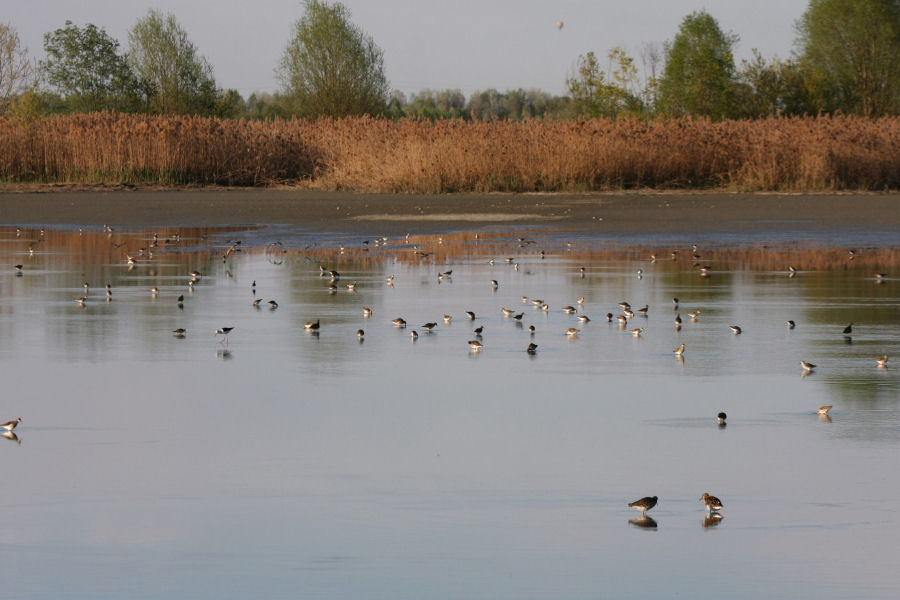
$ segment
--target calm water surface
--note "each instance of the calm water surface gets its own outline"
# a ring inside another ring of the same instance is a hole
[[[523,230],[476,238],[473,234],[391,241],[387,248],[346,239],[343,254],[280,230],[162,232],[154,249],[152,231],[2,230],[0,234],[0,420],[22,417],[17,440],[0,440],[3,482],[0,572],[6,598],[547,598],[702,597],[759,598],[895,598],[900,585],[895,555],[900,528],[900,483],[896,477],[900,432],[900,278],[874,279],[875,271],[900,272],[894,249],[836,249],[698,248],[711,277],[699,277],[688,246],[659,248],[655,264],[646,249],[590,247],[538,231],[535,245],[516,242]],[[652,527],[639,527],[627,503],[645,495],[659,495]],[[621,300],[650,310],[623,329],[605,319]],[[724,501],[721,521],[710,522],[699,496],[707,491]],[[587,324],[560,310],[583,296]],[[483,324],[483,351],[473,354],[466,343]],[[318,265],[341,272],[333,294]],[[226,250],[241,238],[257,241],[225,257]],[[521,323],[503,316],[502,307],[524,312]],[[222,326],[235,327],[225,344],[213,332]],[[322,320],[319,336],[302,330],[310,320]],[[884,353],[898,360],[884,369],[873,360]],[[815,413],[824,404],[834,405],[829,422]],[[90,286],[85,307],[76,304],[86,280]],[[717,412],[728,412],[728,427],[716,427]],[[802,377],[800,359],[819,366]],[[531,340],[539,345],[535,357],[523,352]],[[392,327],[394,317],[406,318],[409,328]],[[547,312],[533,306],[533,297],[550,304]],[[192,269],[203,276],[188,289]],[[686,343],[683,361],[671,351]],[[438,322],[430,335],[420,325]],[[840,333],[852,321],[852,338]]]

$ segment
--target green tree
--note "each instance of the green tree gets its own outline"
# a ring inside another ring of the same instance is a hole
[[[579,57],[575,74],[566,78],[567,89],[572,99],[572,107],[578,116],[594,118],[602,116],[615,117],[628,114],[635,115],[642,112],[642,104],[637,89],[637,70],[633,60],[620,46],[610,50],[607,56],[610,65],[607,74],[602,71],[596,55],[593,51]]]
[[[287,44],[276,72],[282,84],[282,93],[289,100],[292,113],[305,117],[316,117],[322,115],[337,117],[368,114],[372,115],[384,113],[387,104],[389,86],[384,72],[383,52],[371,38],[350,21],[349,10],[340,3],[329,4],[318,0],[304,0],[304,16],[294,24],[294,35]]]
[[[808,8],[797,24],[798,37],[797,41],[798,53],[808,70],[809,83],[807,87],[814,87],[817,83],[825,87],[817,94],[823,104],[820,108],[826,111],[841,110],[869,116],[877,116],[897,112],[900,107],[900,3],[896,0],[811,0]]]
[[[735,67],[732,49],[737,41],[737,36],[723,32],[714,18],[704,10],[689,15],[683,20],[673,41],[664,45],[665,65],[658,89],[658,109],[663,115],[677,117],[692,115],[707,116],[716,119],[726,118],[734,114],[733,96]]]
[[[128,61],[142,87],[150,113],[173,114],[192,114],[211,115],[215,113],[220,97],[215,85],[212,68],[188,38],[186,31],[179,25],[172,14],[165,15],[155,10],[150,10],[146,16],[139,19],[129,33]]]
[[[32,60],[28,57],[28,52],[21,44],[17,31],[8,24],[0,23],[0,115],[5,114],[12,106],[20,96],[34,87],[36,82],[34,65]]]
[[[45,80],[63,99],[68,110],[74,112],[89,112],[113,109],[123,111],[139,110],[140,98],[138,84],[124,56],[119,54],[119,42],[91,23],[81,28],[66,20],[65,26],[44,35],[44,48],[47,58],[40,63],[40,68]]]

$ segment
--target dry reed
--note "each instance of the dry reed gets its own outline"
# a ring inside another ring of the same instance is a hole
[[[56,116],[32,122],[0,119],[0,180],[11,182],[140,183],[253,186],[285,183],[320,188],[404,193],[566,191],[649,188],[666,189],[727,189],[745,191],[811,191],[900,189],[900,118],[867,119],[849,116],[714,122],[706,120],[643,121],[623,120],[485,122],[405,120],[396,121],[368,118],[254,121],[98,113],[89,115]]]

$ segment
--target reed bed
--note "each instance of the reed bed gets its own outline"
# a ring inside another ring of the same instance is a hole
[[[633,189],[725,189],[743,191],[794,191],[883,190],[900,188],[900,118],[868,119],[850,116],[712,122],[708,120],[597,120],[573,121],[535,119],[511,122],[391,120],[368,118],[254,121],[99,113],[88,115],[59,116],[28,122],[0,118],[0,180],[10,182],[127,183],[255,186],[286,184],[325,189],[407,193],[569,191]]]

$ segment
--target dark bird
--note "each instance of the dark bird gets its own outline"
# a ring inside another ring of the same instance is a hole
[[[403,319],[403,318],[399,317],[392,320],[392,324],[396,327],[406,327],[407,322]]]
[[[628,506],[636,509],[642,512],[646,512],[656,506],[658,499],[657,495],[650,497],[644,497],[628,504]]]
[[[479,336],[483,333],[484,327],[483,325],[474,329],[474,333],[478,336]]]
[[[731,325],[730,328],[734,334],[741,334],[742,330],[740,326],[736,325]]]
[[[794,329],[796,325],[794,321],[793,320],[789,320],[787,321],[788,329]]]
[[[717,416],[717,424],[721,427],[727,426],[726,425],[726,420],[727,416],[725,412],[719,412]]]
[[[313,331],[317,332],[320,328],[320,320],[316,319],[318,320],[314,322],[306,322],[304,325],[304,329],[308,331]]]
[[[431,322],[421,325],[421,327],[430,333],[437,326],[437,322]]]
[[[186,333],[186,329],[182,328],[178,328],[172,331],[173,335],[177,338],[181,338],[185,337]]]
[[[474,320],[475,318],[475,313],[471,311],[465,311],[466,316],[471,320]]]
[[[534,343],[530,343],[527,348],[526,351],[527,353],[532,355],[536,354],[536,350],[538,346],[538,345]]]
[[[275,309],[278,307],[278,303],[274,300],[271,300],[267,302],[270,305],[271,309]]]
[[[848,335],[852,333],[852,328],[853,322],[851,322],[843,329],[842,333],[846,335]]]

